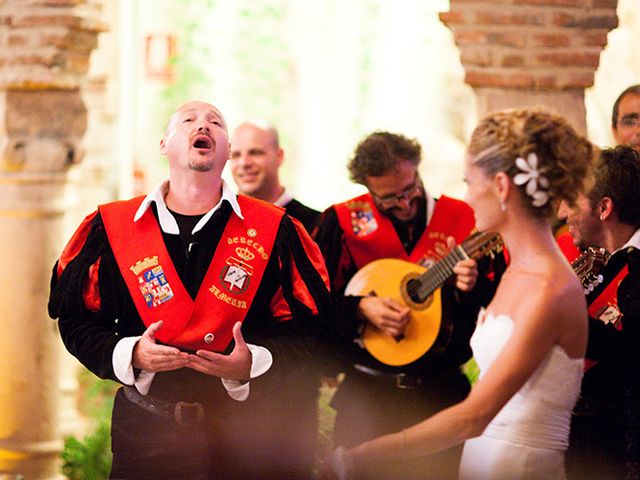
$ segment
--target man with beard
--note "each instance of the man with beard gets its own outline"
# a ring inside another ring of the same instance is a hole
[[[479,268],[474,259],[449,260],[454,280],[441,288],[442,310],[442,326],[432,349],[414,359],[388,364],[362,346],[362,332],[375,332],[401,346],[413,317],[418,314],[398,299],[367,290],[359,294],[345,294],[345,289],[358,270],[374,260],[392,258],[429,267],[447,255],[453,244],[461,242],[473,232],[475,223],[473,212],[465,202],[442,195],[438,200],[427,192],[418,171],[421,155],[420,143],[402,135],[381,131],[370,134],[358,145],[348,166],[352,180],[367,187],[368,193],[329,208],[323,214],[314,235],[325,257],[337,305],[339,337],[335,341],[336,353],[343,361],[344,379],[331,403],[337,412],[334,431],[335,446],[351,447],[370,439],[408,427],[465,398],[471,386],[460,368],[471,356],[469,342],[480,306],[491,297],[493,285],[485,275],[489,262]],[[381,469],[376,478],[457,478],[461,448],[454,448],[429,458],[427,462],[414,461]]]
[[[116,395],[112,418],[111,444],[113,453],[111,479],[256,479],[307,478],[291,460],[288,432],[271,423],[270,413],[285,406],[269,403],[267,392],[279,381],[287,364],[308,359],[308,338],[325,330],[330,302],[326,272],[320,252],[303,227],[276,207],[234,194],[220,176],[230,154],[226,122],[218,109],[209,103],[193,101],[179,107],[170,118],[159,149],[169,160],[169,179],[160,183],[148,196],[103,205],[83,221],[54,266],[48,313],[57,320],[65,347],[96,375],[122,384]]]
[[[640,199],[640,154],[626,145],[603,150],[595,165],[593,182],[573,206],[561,203],[558,213],[568,224],[570,233],[576,245],[582,249],[591,246],[604,248],[612,254],[601,273],[603,280],[587,297],[589,316],[589,332],[586,367],[582,385],[581,397],[575,409],[571,427],[571,436],[567,459],[568,477],[577,479],[638,478],[640,429],[640,395],[638,382],[640,361],[637,351],[640,346]]]

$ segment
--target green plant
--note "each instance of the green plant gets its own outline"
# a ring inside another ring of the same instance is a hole
[[[62,472],[68,480],[102,480],[108,478],[110,470],[112,456],[110,448],[110,422],[113,399],[117,384],[111,381],[98,379],[86,370],[79,375],[81,398],[79,405],[80,411],[90,417],[94,429],[81,440],[72,435],[65,438],[63,450],[61,454],[62,462]]]
[[[110,441],[110,424],[108,420],[99,423],[96,429],[93,433],[88,435],[81,441],[72,436],[66,438],[64,444],[64,449],[61,455],[63,461],[62,472],[68,480],[98,480],[107,479],[110,471],[111,462]]]

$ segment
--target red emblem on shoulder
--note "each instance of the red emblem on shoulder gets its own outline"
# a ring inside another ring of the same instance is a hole
[[[357,237],[364,237],[374,232],[378,229],[378,224],[374,216],[374,214],[370,204],[366,202],[353,202],[348,205],[350,212],[351,225],[353,233]]]

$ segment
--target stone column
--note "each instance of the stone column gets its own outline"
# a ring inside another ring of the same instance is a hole
[[[563,115],[581,132],[586,133],[584,89],[593,85],[594,73],[598,66],[601,51],[607,43],[607,32],[617,26],[616,6],[618,0],[451,0],[449,12],[440,13],[441,20],[450,27],[461,53],[461,60],[466,72],[465,81],[475,89],[478,101],[478,113],[480,117],[492,110],[540,105],[554,110]]]
[[[2,237],[0,244],[0,428],[0,470],[22,474],[28,479],[59,478],[59,456],[62,446],[59,421],[60,389],[59,383],[61,342],[56,331],[57,325],[47,315],[48,286],[51,267],[61,248],[60,241],[65,211],[69,205],[66,196],[67,170],[82,159],[81,141],[86,129],[87,112],[79,90],[101,27],[95,19],[95,4],[81,0],[34,1],[8,0],[0,4],[0,230]]]

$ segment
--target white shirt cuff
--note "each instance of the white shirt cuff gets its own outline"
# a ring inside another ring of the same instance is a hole
[[[149,372],[141,369],[136,379],[132,364],[132,358],[133,350],[136,344],[141,337],[126,337],[121,339],[115,346],[112,358],[113,369],[116,376],[123,384],[133,386],[143,395],[147,395],[156,372]]]
[[[250,374],[251,379],[256,378],[269,370],[273,362],[272,356],[269,350],[265,347],[249,344],[247,345],[252,355],[252,362]],[[250,382],[242,383],[237,380],[232,380],[221,378],[222,383],[230,397],[237,401],[244,401],[249,397],[250,389]]]

